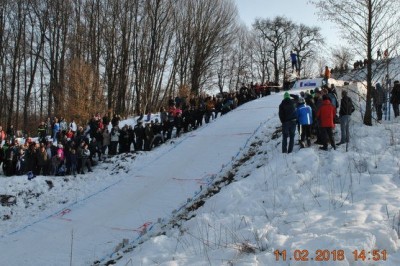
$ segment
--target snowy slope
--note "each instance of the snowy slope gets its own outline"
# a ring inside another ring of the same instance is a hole
[[[293,154],[287,155],[280,154],[280,138],[270,138],[276,134],[275,125],[279,124],[276,116],[263,126],[253,139],[250,150],[234,163],[230,172],[234,177],[234,182],[206,201],[202,207],[195,211],[187,211],[185,217],[190,217],[188,221],[183,220],[160,231],[159,236],[154,237],[127,254],[119,253],[123,257],[117,261],[117,265],[335,265],[400,265],[399,241],[400,211],[400,196],[399,192],[400,176],[400,141],[398,137],[399,120],[387,121],[373,127],[362,126],[360,113],[354,113],[351,128],[352,139],[347,153],[343,145],[336,151],[319,151],[317,147],[302,149],[297,148]],[[365,93],[362,85],[346,87],[357,104],[361,94]],[[286,253],[286,259],[281,256],[277,252]]]
[[[18,194],[18,190],[25,192],[15,206],[0,206],[2,216],[9,215],[10,219],[0,222],[0,265],[91,265],[97,262],[102,265],[259,265],[400,265],[399,241],[400,213],[400,159],[399,120],[386,121],[372,127],[362,126],[361,121],[363,86],[352,85],[346,88],[360,108],[352,117],[351,140],[348,153],[342,145],[335,151],[319,151],[317,146],[300,150],[298,145],[292,154],[281,154],[279,123],[277,108],[282,99],[282,94],[275,94],[246,104],[209,124],[151,152],[119,157],[97,167],[94,173],[64,180],[60,177],[39,177],[29,182],[23,177],[1,178],[1,194]],[[365,262],[361,260],[362,249],[366,252]],[[51,189],[46,180],[55,184]],[[318,257],[326,260],[317,263]],[[359,256],[354,258],[355,250]]]

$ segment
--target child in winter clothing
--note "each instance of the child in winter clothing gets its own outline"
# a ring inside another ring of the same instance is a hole
[[[82,162],[80,172],[82,174],[84,174],[83,169],[84,166],[86,166],[88,170],[88,172],[92,172],[91,165],[91,163],[89,159],[90,153],[90,149],[89,151],[88,146],[85,142],[83,145],[83,149],[81,151],[81,158]]]
[[[307,146],[311,146],[311,126],[313,122],[312,111],[311,107],[305,104],[305,100],[303,98],[299,98],[299,103],[297,107],[297,118],[299,123],[301,127],[301,146],[305,148],[305,144],[304,141],[307,140]]]

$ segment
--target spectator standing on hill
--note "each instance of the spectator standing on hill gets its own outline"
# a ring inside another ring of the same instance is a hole
[[[52,129],[53,127],[53,141],[56,142],[57,142],[60,129],[60,127],[59,123],[58,118],[55,117],[54,119],[54,123]]]
[[[154,137],[154,135],[151,123],[146,123],[145,125],[144,134],[145,132],[144,145],[144,150],[146,151],[150,151],[152,148],[152,144]]]
[[[105,128],[109,125],[110,121],[110,119],[107,113],[103,116],[102,121],[102,122]]]
[[[45,144],[41,143],[40,147],[37,153],[36,152],[37,160],[37,170],[35,174],[38,175],[47,175],[48,165],[48,155],[46,149]]]
[[[336,145],[334,141],[333,130],[335,126],[334,121],[335,114],[336,112],[336,108],[332,105],[328,95],[323,95],[322,101],[322,105],[320,107],[317,112],[317,118],[319,118],[322,141],[323,146],[319,148],[323,150],[328,150],[328,143],[329,141],[332,147],[332,148],[336,149]]]
[[[68,126],[67,122],[66,122],[64,117],[61,117],[60,120],[59,124],[60,126],[60,132],[64,134],[67,132]]]
[[[307,147],[311,146],[311,126],[313,122],[312,111],[311,107],[305,104],[305,102],[304,98],[299,98],[298,102],[297,113],[297,119],[301,127],[301,147],[304,148],[305,146],[305,139],[307,142]]]
[[[71,150],[69,154],[70,171],[71,174],[75,176],[76,176],[77,172],[77,168],[78,162],[77,156],[75,148],[71,148]]]
[[[395,117],[398,117],[399,115],[400,94],[400,82],[397,80],[396,80],[393,87],[390,100],[391,104],[392,104]]]
[[[74,119],[73,118],[69,125],[70,130],[74,133],[74,136],[77,130],[77,126],[76,123]]]
[[[38,139],[40,143],[45,143],[46,141],[46,130],[45,123],[43,122],[41,122],[37,129]]]
[[[110,144],[109,151],[109,155],[115,155],[117,154],[117,150],[119,139],[120,134],[118,126],[114,126],[111,131]]]
[[[145,129],[144,129],[142,120],[138,120],[136,125],[135,125],[133,130],[134,130],[135,137],[136,141],[135,151],[141,151],[143,150],[143,146],[145,138]]]
[[[45,122],[46,132],[46,136],[52,136],[52,122],[50,118],[51,117],[48,117],[46,123]]]
[[[382,120],[383,111],[382,113],[382,111],[383,105],[385,101],[386,96],[384,91],[380,83],[377,83],[373,89],[372,91],[372,95],[374,106],[376,111],[377,117],[378,122]]]
[[[128,129],[128,125],[124,125],[120,131],[119,142],[119,153],[126,153],[130,152],[130,141]]]
[[[7,138],[12,142],[14,141],[15,137],[15,132],[14,127],[15,126],[11,125],[7,128]]]
[[[342,97],[340,107],[339,115],[340,119],[341,131],[341,141],[335,145],[339,145],[350,142],[349,141],[349,127],[350,117],[352,113],[353,113],[355,109],[352,101],[350,97],[348,97],[347,91],[343,90],[342,93]]]
[[[81,154],[81,158],[82,162],[81,165],[80,174],[84,174],[83,168],[86,166],[88,170],[88,172],[92,172],[91,166],[91,162],[89,158],[91,153],[90,154],[90,150],[88,148],[88,143],[87,145],[84,141],[82,144]]]
[[[103,139],[102,148],[102,154],[105,155],[106,153],[107,148],[109,152],[110,140],[111,142],[110,137],[110,133],[108,129],[106,128],[105,128],[102,134]]]
[[[97,153],[98,157],[98,160],[101,161],[101,150],[99,148],[98,142],[96,138],[92,138],[88,146],[90,152],[89,159],[91,163],[91,165],[95,165],[95,161],[93,159],[96,155]]]
[[[297,115],[294,101],[290,99],[290,94],[287,92],[285,92],[283,100],[279,106],[279,117],[282,124],[282,153],[290,153],[293,151],[294,143],[294,139],[296,128]],[[290,138],[289,143],[288,147],[287,140],[288,136]]]

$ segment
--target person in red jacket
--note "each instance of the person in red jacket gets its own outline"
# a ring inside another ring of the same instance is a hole
[[[329,140],[333,149],[336,149],[336,147],[333,134],[333,128],[335,127],[334,120],[335,115],[336,111],[334,106],[331,103],[328,96],[327,95],[323,95],[322,101],[322,105],[320,107],[317,112],[317,117],[319,120],[320,126],[323,145],[320,149],[325,150],[329,149],[328,148],[328,140]]]
[[[323,76],[323,84],[327,86],[328,86],[328,81],[330,77],[331,73],[329,67],[327,66],[325,66],[325,68]]]

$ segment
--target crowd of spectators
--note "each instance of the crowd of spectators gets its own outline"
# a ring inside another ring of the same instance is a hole
[[[0,141],[1,145],[0,158],[4,175],[9,176],[27,174],[29,178],[38,175],[75,175],[93,171],[92,167],[108,157],[124,153],[143,151],[148,151],[174,137],[178,137],[183,133],[191,131],[217,118],[219,114],[223,115],[240,105],[254,99],[271,94],[270,87],[257,84],[243,85],[237,92],[219,94],[215,96],[193,97],[188,98],[182,97],[170,98],[167,105],[161,108],[158,115],[153,120],[151,114],[146,115],[140,114],[134,125],[124,124],[121,128],[121,117],[115,114],[111,119],[107,114],[102,116],[98,113],[91,118],[85,126],[77,124],[75,120],[67,121],[62,117],[49,118],[39,124],[36,136],[28,136],[24,138],[15,134],[13,126],[9,127],[5,132],[0,125]]]

